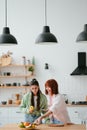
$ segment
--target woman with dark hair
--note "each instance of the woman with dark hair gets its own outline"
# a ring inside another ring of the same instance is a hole
[[[39,87],[39,84],[37,80],[35,79],[33,79],[30,83],[30,91],[26,94],[23,96],[22,101],[20,107],[21,111],[25,113],[25,121],[28,122],[34,122],[37,118],[41,116],[41,113],[45,113],[44,112],[47,108],[47,100],[46,96],[42,93]]]
[[[47,96],[48,94],[48,105],[49,107],[47,112],[38,118],[35,122],[39,124],[40,124],[42,119],[49,116],[50,119],[50,123],[55,124],[66,124],[70,123],[70,118],[69,118],[67,110],[65,101],[62,95],[60,94],[59,93],[58,89],[58,85],[57,81],[53,79],[50,79],[46,81],[45,86],[45,92]]]

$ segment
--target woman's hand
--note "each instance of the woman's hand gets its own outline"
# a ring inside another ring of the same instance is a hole
[[[31,106],[29,108],[29,113],[32,114],[34,110],[34,108],[35,107]]]
[[[33,110],[29,110],[29,113],[32,114],[33,112]]]
[[[41,124],[42,119],[41,115],[39,118],[34,121],[35,124]]]

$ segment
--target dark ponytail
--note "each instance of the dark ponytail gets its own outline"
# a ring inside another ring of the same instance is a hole
[[[32,79],[31,83],[30,81],[30,86],[35,85],[39,86],[39,84],[37,80],[36,79]]]
[[[41,92],[39,88],[37,95],[37,110],[40,110],[40,94]],[[39,87],[39,84],[37,80],[36,79],[32,79],[31,83],[30,81],[30,86],[35,85]],[[31,105],[34,106],[34,95],[32,91],[31,94]]]

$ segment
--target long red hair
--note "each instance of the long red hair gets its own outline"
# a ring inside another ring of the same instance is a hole
[[[48,93],[46,89],[46,87],[47,87],[51,88],[52,92],[52,94],[58,94],[59,93],[58,89],[58,85],[57,81],[53,79],[50,79],[46,81],[45,86],[45,94],[49,94]]]

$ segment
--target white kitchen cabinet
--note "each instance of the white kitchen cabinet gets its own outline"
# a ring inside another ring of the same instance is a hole
[[[18,108],[20,107],[0,107],[0,126],[11,123],[18,123],[22,121],[24,121],[24,113],[21,113],[20,109]]]
[[[24,120],[24,114],[22,113],[21,112],[19,108],[20,107],[10,107],[9,110],[9,123],[18,123]]]
[[[18,123],[22,121],[24,121],[24,113],[21,113],[20,109],[18,108],[20,107],[13,107],[11,108],[10,106],[9,111],[9,123]]]
[[[7,112],[9,112],[8,108],[0,107],[0,126],[1,126],[8,123],[9,113]]]
[[[80,123],[84,124],[85,122],[86,119],[87,121],[87,107],[85,106],[72,106],[74,105],[67,107],[70,118],[71,122],[77,124],[82,124]]]

